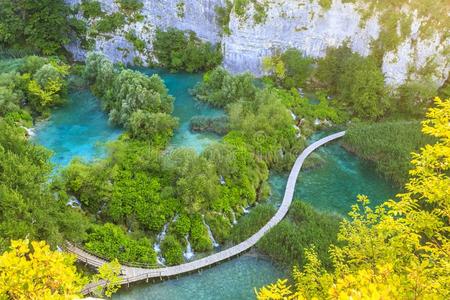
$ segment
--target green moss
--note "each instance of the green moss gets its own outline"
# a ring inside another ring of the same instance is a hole
[[[224,7],[220,6],[215,6],[217,24],[221,27],[222,30],[225,35],[230,35],[231,33],[230,29],[229,28],[230,17],[233,6],[233,2],[229,0],[226,0],[225,5]]]
[[[189,217],[185,214],[181,214],[183,215],[179,215],[175,222],[170,223],[170,232],[174,234],[179,238],[183,238],[188,235],[191,229],[191,221]]]
[[[233,7],[236,15],[241,19],[246,19],[247,17],[248,5],[252,4],[256,12],[253,15],[253,19],[255,24],[260,24],[265,22],[267,17],[267,10],[269,6],[269,2],[265,0],[264,1],[250,0],[226,0],[224,7],[216,6],[216,15],[218,25],[222,28],[223,33],[227,35],[231,34],[229,27],[230,17]]]

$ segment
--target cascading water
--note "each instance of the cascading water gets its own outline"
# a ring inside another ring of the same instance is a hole
[[[70,196],[68,202],[66,204],[67,206],[71,206],[73,208],[80,208],[81,206],[81,204],[79,200],[74,196]]]
[[[189,240],[189,236],[187,235],[185,236],[186,244],[186,250],[183,254],[184,258],[187,260],[189,260],[195,256],[193,255],[195,255],[193,251]]]
[[[157,255],[157,260],[158,264],[163,265],[165,264],[165,259],[162,257],[161,252],[160,245],[161,243],[164,239],[166,235],[168,228],[169,223],[167,223],[163,226],[163,230],[157,235],[157,237],[156,241],[153,247]]]
[[[213,235],[209,225],[205,222],[204,217],[203,218],[203,222],[207,229],[209,237],[212,243],[214,248],[220,247],[219,246],[219,245],[216,241]]]
[[[34,130],[34,128],[28,128],[24,126],[21,126],[21,128],[22,128],[27,132],[27,136],[30,137],[34,137],[36,134]]]
[[[237,224],[236,216],[234,211],[232,210],[231,209],[232,220],[232,224],[235,225]]]

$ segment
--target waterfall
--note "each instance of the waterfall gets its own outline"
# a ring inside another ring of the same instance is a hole
[[[167,223],[163,226],[163,230],[157,235],[156,241],[153,247],[153,248],[157,255],[157,260],[158,264],[163,265],[164,265],[165,261],[161,254],[160,244],[164,239],[166,235],[168,228],[169,223]]]
[[[219,245],[214,238],[211,230],[209,225],[205,222],[204,217],[203,218],[203,222],[207,229],[209,237],[212,243],[214,248],[217,248]]]
[[[67,206],[71,206],[73,208],[79,208],[81,207],[81,203],[80,202],[76,197],[72,196],[70,196],[68,202],[66,204]]]
[[[246,208],[242,207],[244,215],[245,214],[246,214],[250,213],[249,207]]]
[[[35,136],[34,128],[28,128],[24,126],[19,126],[22,128],[26,131],[28,137],[32,137]]]
[[[185,238],[187,244],[186,249],[186,250],[183,254],[183,255],[186,260],[190,260],[194,255],[194,253],[191,246],[188,235],[186,235]]]
[[[231,210],[232,220],[232,224],[235,225],[237,224],[236,216],[234,210]]]
[[[289,111],[290,113],[292,118],[294,121],[297,120],[297,116],[290,110]]]

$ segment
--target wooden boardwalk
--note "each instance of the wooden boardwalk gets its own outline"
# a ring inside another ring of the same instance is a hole
[[[122,266],[122,284],[127,284],[144,280],[148,281],[155,278],[160,279],[177,276],[178,275],[195,271],[222,262],[238,255],[246,251],[255,245],[268,231],[279,223],[286,215],[293,199],[297,178],[305,160],[314,150],[327,143],[342,137],[345,135],[345,130],[328,136],[317,141],[310,145],[298,156],[290,173],[287,183],[283,200],[277,212],[266,225],[248,239],[232,247],[206,257],[190,262],[175,266],[150,269],[127,266]],[[67,244],[67,251],[75,254],[80,261],[97,268],[106,262],[106,261],[84,251],[71,244]],[[89,284],[83,289],[82,294],[90,294],[95,288],[102,283],[97,284]]]

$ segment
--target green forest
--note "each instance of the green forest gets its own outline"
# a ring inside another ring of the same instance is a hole
[[[121,286],[122,266],[157,268],[179,265],[191,260],[186,256],[187,248],[201,258],[244,242],[270,221],[280,207],[273,199],[276,193],[270,180],[275,175],[288,175],[297,158],[317,136],[346,131],[345,137],[339,143],[351,156],[362,161],[399,193],[378,206],[372,205],[366,196],[358,195],[348,215],[321,210],[296,196],[285,218],[265,234],[248,255],[259,255],[292,275],[271,285],[252,287],[258,299],[445,299],[449,296],[448,214],[450,153],[449,148],[450,80],[437,84],[431,70],[419,78],[411,77],[398,86],[387,85],[381,62],[383,54],[396,46],[384,26],[371,54],[364,56],[355,52],[349,43],[327,49],[324,57],[309,57],[296,48],[277,49],[261,59],[263,76],[257,77],[250,72],[234,73],[223,62],[227,50],[222,44],[209,42],[193,31],[165,25],[155,28],[152,42],[146,40],[134,26],[145,18],[145,3],[139,0],[115,0],[116,11],[109,11],[102,1],[84,0],[73,6],[60,0],[0,0],[0,254],[0,299],[75,299],[89,282],[99,284],[97,296],[111,296]],[[106,154],[89,161],[77,156],[66,166],[58,167],[52,162],[53,152],[33,140],[33,129],[47,122],[70,102],[70,95],[80,91],[92,92],[109,125],[121,131],[120,136],[104,145]],[[176,115],[176,98],[170,89],[170,76],[176,74],[201,78],[188,92],[195,100],[195,106],[220,111],[220,115],[196,115],[189,120],[189,133],[213,136],[215,140],[200,151],[187,147],[174,147],[171,143],[184,124]],[[252,7],[254,26],[262,26],[266,21],[269,1],[226,1],[225,6],[214,8],[222,36],[231,36],[229,21],[234,16],[245,20],[247,7]],[[125,64],[95,46],[96,38],[109,39],[122,30],[127,31],[123,39],[133,47],[123,56]],[[109,262],[96,271],[76,263],[74,257],[61,252],[69,244]],[[316,151],[305,162],[302,172],[320,170],[326,162],[326,152]],[[66,45],[74,41],[85,48],[85,59],[77,61]],[[387,25],[396,16],[371,3],[368,8],[378,9]],[[413,3],[419,15],[427,15],[426,7],[446,4]],[[177,18],[183,19],[188,3],[177,2]],[[432,17],[426,24],[440,30],[442,24]],[[324,11],[331,7],[332,1],[319,1]],[[139,67],[160,71],[147,76]],[[47,270],[38,264],[55,265]],[[134,58],[126,60],[132,51]]]

